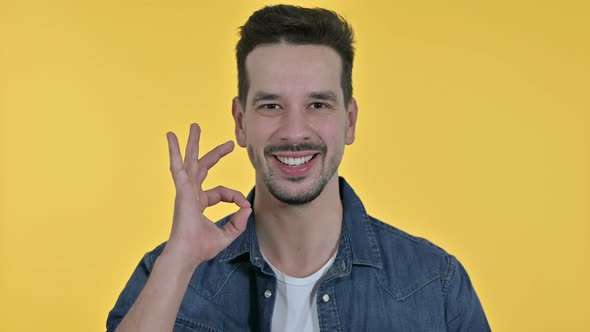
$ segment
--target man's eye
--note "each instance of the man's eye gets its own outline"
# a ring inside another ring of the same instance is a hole
[[[319,102],[315,102],[311,104],[311,107],[315,109],[317,109],[326,108],[327,106],[326,104]]]
[[[277,104],[263,104],[265,105],[261,105],[260,108],[262,109],[273,110],[278,109],[281,107]]]

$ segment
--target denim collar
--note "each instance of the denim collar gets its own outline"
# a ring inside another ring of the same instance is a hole
[[[350,274],[351,265],[366,265],[381,269],[383,267],[381,255],[376,238],[367,213],[360,199],[343,177],[339,177],[339,184],[340,196],[343,207],[343,225],[341,238],[337,255],[332,268],[323,279]],[[229,262],[246,253],[250,253],[250,263],[263,269],[264,263],[257,239],[254,224],[255,217],[253,212],[249,218],[245,231],[221,253],[221,262]],[[253,204],[255,188],[248,194],[247,199]]]

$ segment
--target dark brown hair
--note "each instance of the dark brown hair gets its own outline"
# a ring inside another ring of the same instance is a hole
[[[265,7],[253,13],[240,29],[240,39],[236,47],[236,52],[238,72],[238,95],[244,108],[249,87],[249,83],[245,65],[246,56],[256,47],[263,44],[285,43],[298,45],[313,44],[329,46],[339,54],[342,62],[341,85],[343,91],[345,106],[347,106],[352,97],[352,72],[354,56],[353,37],[353,29],[343,17],[332,11],[320,8],[306,8],[288,5],[276,5]]]

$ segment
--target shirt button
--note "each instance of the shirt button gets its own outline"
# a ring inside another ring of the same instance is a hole
[[[270,298],[272,296],[272,292],[270,290],[266,290],[264,294],[265,298]]]
[[[342,261],[341,267],[342,271],[345,271],[346,269],[346,265],[344,261]]]
[[[330,300],[330,296],[328,294],[324,294],[322,298],[325,303],[326,301],[326,303]]]

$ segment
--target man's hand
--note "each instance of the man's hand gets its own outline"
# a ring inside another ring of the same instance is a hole
[[[193,123],[190,127],[190,131],[183,162],[177,137],[172,131],[167,134],[170,158],[170,168],[176,189],[176,193],[173,222],[170,238],[162,255],[172,257],[185,267],[194,270],[201,262],[213,258],[239,236],[244,230],[249,216],[252,210],[250,204],[240,192],[221,186],[206,191],[202,191],[202,185],[210,169],[224,156],[230,153],[234,147],[233,141],[229,141],[218,146],[199,159],[199,147],[200,129],[198,125]],[[240,209],[222,229],[217,226],[202,213],[206,208],[221,202],[235,203]]]
[[[172,331],[177,314],[192,274],[199,263],[214,257],[240,235],[244,230],[251,211],[250,204],[240,192],[220,186],[204,192],[201,187],[209,170],[224,156],[233,151],[233,142],[228,142],[218,146],[198,160],[200,128],[196,124],[192,124],[183,162],[178,142],[175,135],[171,132],[167,134],[170,156],[170,166],[176,189],[176,194],[173,223],[170,238],[164,250],[156,261],[145,286],[134,303],[117,328],[116,332],[141,331]],[[205,209],[222,201],[234,203],[241,208],[224,227],[220,228],[203,215]]]

